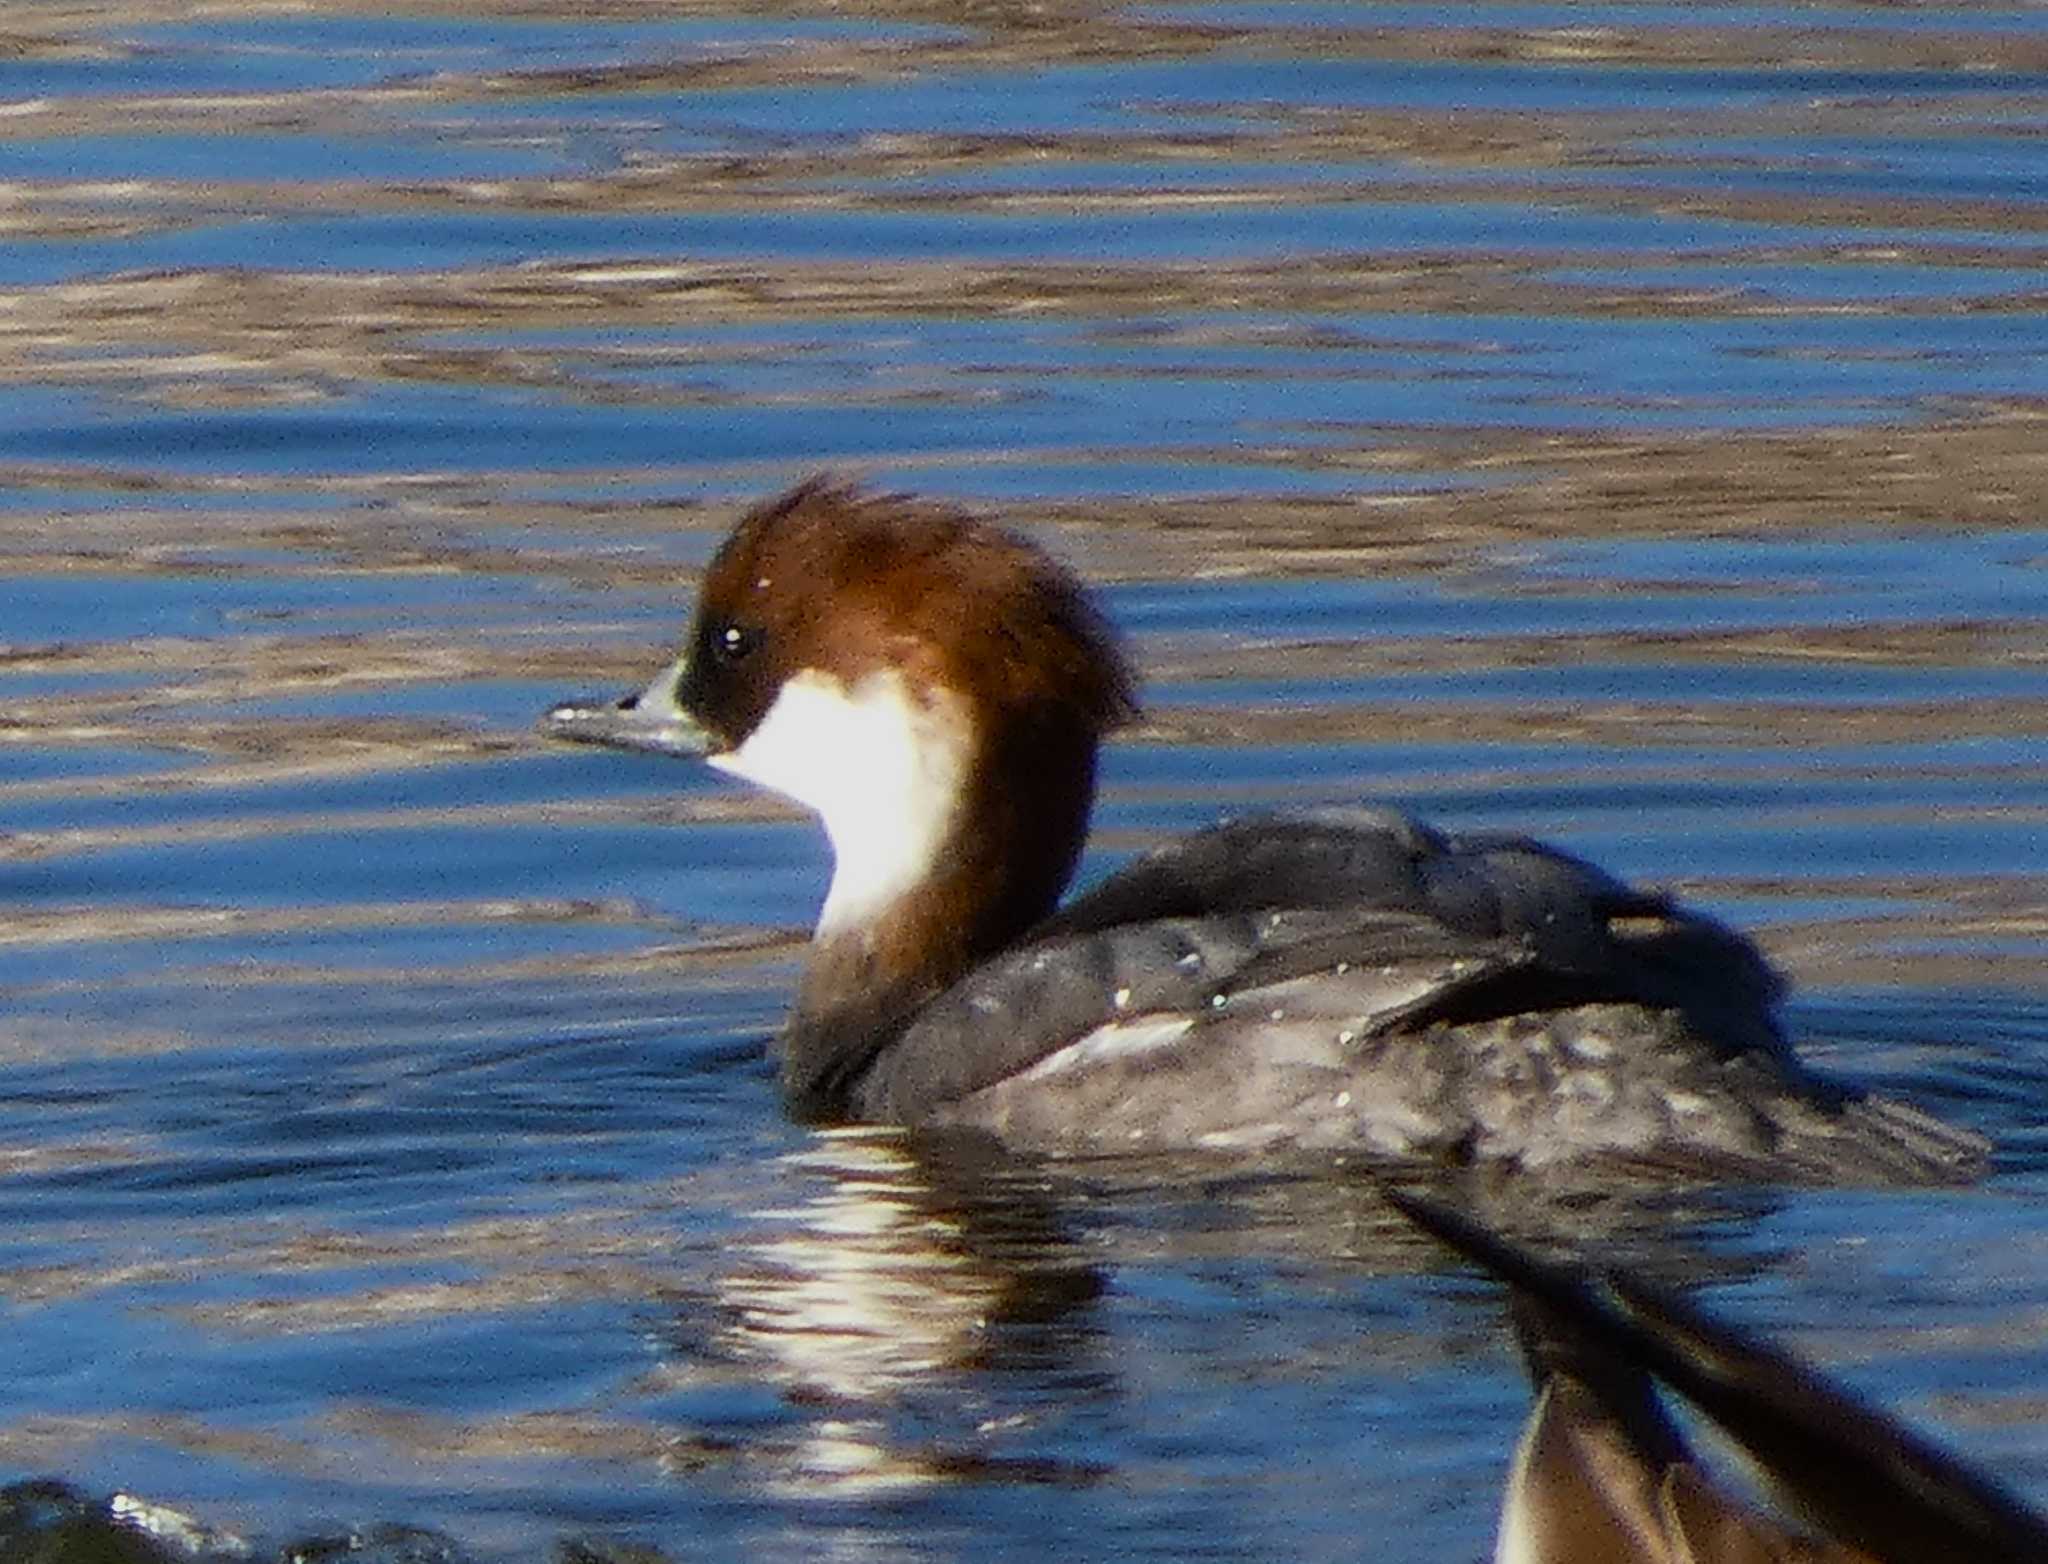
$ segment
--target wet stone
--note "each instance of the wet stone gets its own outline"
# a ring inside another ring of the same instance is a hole
[[[112,1513],[109,1502],[87,1496],[63,1482],[36,1478],[0,1489],[0,1558],[11,1564],[167,1564],[181,1560],[226,1558],[232,1555],[208,1552],[196,1553],[168,1547]]]
[[[438,1531],[390,1524],[290,1544],[280,1550],[280,1558],[290,1564],[405,1564],[466,1564],[469,1557],[454,1541]]]
[[[670,1556],[648,1545],[589,1538],[562,1539],[555,1549],[555,1564],[670,1564]]]

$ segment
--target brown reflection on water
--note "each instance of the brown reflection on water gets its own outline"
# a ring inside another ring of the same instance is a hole
[[[1413,490],[1395,493],[1020,501],[1005,509],[1008,521],[1068,532],[1068,546],[1097,578],[1282,577],[1467,569],[1484,546],[1537,540],[1665,537],[1766,538],[1786,532],[1879,526],[1966,531],[2039,528],[2048,502],[2048,408],[2007,400],[1928,422],[1765,432],[1699,432],[1630,436],[1356,427],[1352,444],[1266,442],[1260,456],[1304,469],[1422,479]],[[383,576],[465,573],[671,589],[680,601],[691,574],[643,538],[695,537],[707,549],[735,512],[731,503],[639,498],[600,505],[505,497],[506,475],[344,477],[304,474],[263,478],[264,492],[352,500],[340,513],[187,507],[66,514],[65,489],[109,487],[229,496],[256,487],[249,479],[0,464],[0,481],[49,493],[51,509],[0,512],[0,567],[48,575]],[[573,679],[618,668],[550,639],[544,626],[497,624],[460,642],[411,630],[367,638],[240,636],[234,644],[147,641],[0,649],[0,671],[126,671],[147,664],[287,689],[396,678],[454,680],[498,670]],[[1851,656],[1847,631],[1825,631],[1814,642],[1768,630],[1768,650],[1783,655]],[[783,464],[695,464],[686,471],[747,488],[787,469]],[[1046,453],[1017,450],[946,456],[948,466],[1025,467]],[[1945,629],[1906,626],[1898,656]],[[1236,450],[1181,453],[1189,463],[1242,460]],[[681,480],[687,469],[655,461],[640,477]],[[891,459],[890,475],[914,482],[918,457]],[[1144,448],[1102,448],[1098,460],[1145,457]],[[2009,640],[2038,634],[2028,623],[1996,628]],[[270,549],[287,554],[258,563],[247,551]]]

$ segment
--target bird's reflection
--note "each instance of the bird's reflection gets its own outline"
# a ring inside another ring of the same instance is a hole
[[[772,1194],[747,1211],[749,1231],[731,1246],[715,1280],[718,1327],[703,1348],[774,1390],[801,1425],[794,1450],[781,1438],[747,1443],[772,1476],[811,1493],[859,1494],[979,1476],[1028,1481],[1086,1481],[1088,1472],[999,1453],[1031,1439],[1035,1424],[1119,1391],[1120,1373],[1092,1304],[1104,1288],[1102,1266],[1242,1265],[1251,1274],[1311,1256],[1334,1271],[1380,1275],[1437,1269],[1441,1253],[1383,1200],[1378,1179],[1363,1169],[1190,1166],[1129,1168],[1031,1162],[978,1138],[935,1138],[876,1126],[817,1131],[773,1167]],[[1457,1197],[1513,1230],[1581,1243],[1594,1232],[1664,1276],[1724,1269],[1684,1236],[1741,1212],[1743,1203],[1654,1190],[1588,1199],[1556,1189],[1510,1195],[1471,1177],[1452,1180]]]
[[[737,1245],[718,1285],[725,1323],[719,1347],[780,1388],[786,1400],[812,1412],[796,1447],[786,1452],[770,1482],[812,1493],[851,1498],[988,1474],[1013,1480],[1083,1481],[1088,1474],[1000,1458],[980,1440],[963,1441],[956,1418],[949,1437],[925,1437],[919,1404],[960,1394],[963,1374],[988,1366],[992,1341],[1017,1326],[1058,1321],[1099,1294],[1100,1272],[1062,1230],[1059,1205],[1045,1176],[983,1141],[914,1140],[897,1130],[861,1127],[818,1132],[779,1167],[795,1198],[749,1213],[762,1231]],[[1011,1420],[993,1412],[973,1429],[976,1435],[1000,1435]],[[1086,1328],[1061,1334],[1083,1353]]]

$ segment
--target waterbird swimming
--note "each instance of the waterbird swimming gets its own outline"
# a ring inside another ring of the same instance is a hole
[[[1977,1173],[1984,1143],[1911,1107],[1823,1079],[1797,1061],[1778,1026],[1779,979],[1751,943],[1713,919],[1535,840],[1492,833],[1445,834],[1387,807],[1236,818],[1155,849],[1061,907],[1086,836],[1103,736],[1135,714],[1134,677],[1115,636],[1074,575],[1027,539],[950,507],[816,478],[747,512],[710,560],[680,657],[635,695],[556,706],[542,726],[554,738],[699,758],[816,812],[835,862],[790,1019],[775,1045],[786,1102],[803,1119],[979,1128],[1020,1149],[1088,1153],[1167,1148],[1353,1150],[1397,1159],[1542,1167],[1609,1157],[1650,1170],[1852,1181],[1940,1181]]]

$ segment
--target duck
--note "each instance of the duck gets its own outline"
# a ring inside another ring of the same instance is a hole
[[[1543,843],[1510,833],[1441,831],[1385,804],[1237,816],[1154,848],[1063,903],[1087,839],[1103,741],[1137,715],[1136,677],[1118,636],[1074,573],[1033,540],[950,504],[876,491],[827,475],[805,481],[743,514],[709,560],[679,656],[629,695],[558,703],[539,724],[548,738],[686,758],[802,806],[821,822],[834,864],[785,1027],[771,1045],[787,1110],[809,1124],[873,1123],[991,1135],[1013,1149],[1065,1156],[1192,1151],[1326,1155],[1534,1170],[1606,1163],[1656,1175],[1928,1184],[1976,1177],[1986,1143],[1916,1108],[1820,1075],[1795,1057],[1780,1023],[1781,980],[1752,942],[1710,916]]]
[[[1495,1564],[1959,1564],[2048,1559],[2048,1520],[2005,1487],[1780,1348],[1716,1319],[1676,1294],[1619,1271],[1598,1272],[1544,1258],[1449,1204],[1413,1190],[1388,1188],[1385,1197],[1417,1226],[1510,1289],[1511,1316],[1536,1395],[1513,1457],[1501,1505]],[[1658,1391],[1680,1396],[1747,1457],[1786,1515],[1759,1508],[1731,1491],[1689,1447]]]

